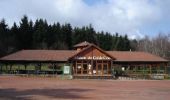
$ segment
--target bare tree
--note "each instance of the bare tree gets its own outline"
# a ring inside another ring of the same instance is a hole
[[[145,38],[141,40],[138,41],[138,43],[137,50],[139,51],[143,51],[147,52],[160,56],[164,58],[168,58],[170,55],[170,34],[167,35],[159,33],[158,36],[154,37],[156,38],[149,39],[148,35],[147,37],[146,35]]]

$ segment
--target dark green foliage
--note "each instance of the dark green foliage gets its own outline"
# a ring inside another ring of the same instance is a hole
[[[47,45],[48,47],[47,43],[49,36],[48,34],[51,34],[49,33],[48,32],[48,26],[47,22],[41,19],[37,20],[36,21],[34,27],[34,31],[32,36],[33,38],[33,48],[36,49],[47,49]]]
[[[8,42],[10,34],[9,36],[9,30],[7,25],[4,19],[2,19],[0,23],[0,55],[3,55],[7,52],[8,53],[9,42]]]
[[[87,26],[85,26],[81,28],[76,27],[74,30],[73,35],[73,43],[76,44],[84,41],[88,41],[89,42],[97,45],[98,44],[97,41],[97,35],[95,31],[91,25]]]
[[[102,32],[100,33],[98,33],[97,37],[98,35],[98,38],[99,46],[105,50],[112,50],[113,49],[112,46],[114,42],[113,40],[113,36],[110,34],[106,32],[107,33]]]
[[[3,56],[10,53],[23,49],[67,49],[71,50],[73,46],[74,45],[81,42],[86,41],[97,45],[103,49],[106,50],[120,50],[125,51],[130,49],[135,50],[136,42],[134,41],[130,41],[127,36],[128,35],[122,36],[117,33],[115,35],[111,35],[111,33],[105,32],[96,32],[94,28],[93,28],[91,24],[89,26],[77,27],[73,28],[70,23],[68,23],[61,25],[60,23],[48,24],[46,20],[41,19],[37,19],[34,23],[30,20],[29,20],[27,16],[23,16],[18,26],[17,26],[15,22],[11,28],[7,27],[9,26],[5,23],[5,20],[1,20],[0,25],[0,56]]]
[[[18,47],[19,45],[18,49],[31,49],[32,48],[32,44],[33,38],[32,40],[33,30],[33,22],[32,21],[28,21],[28,17],[26,16],[24,16],[21,20],[18,33],[17,34],[17,40],[19,41],[18,44],[19,42]]]

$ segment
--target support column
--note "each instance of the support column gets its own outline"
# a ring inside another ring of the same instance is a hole
[[[144,73],[145,65],[143,63],[142,67],[142,71],[144,71],[142,72],[144,76]]]
[[[78,66],[77,65],[77,61],[74,62],[76,62],[75,66],[76,76],[77,74],[77,70]]]
[[[160,64],[157,64],[157,74],[159,74],[160,70]]]
[[[2,65],[0,65],[1,69],[1,72],[0,73],[2,73]]]
[[[149,66],[150,74],[152,74],[152,65]]]
[[[165,69],[164,73],[167,74],[167,68],[168,64],[164,64],[165,68]]]
[[[83,59],[81,62],[81,76],[83,73]]]
[[[102,62],[101,66],[102,68],[101,67],[102,75],[104,74],[103,65],[103,59]]]
[[[25,67],[25,71],[26,73],[24,74],[27,74],[27,69],[26,71],[27,67],[27,64],[25,64],[24,67]]]
[[[10,64],[10,73],[11,75],[12,64]]]
[[[135,65],[135,75],[137,72],[137,67],[136,66],[138,65]]]
[[[20,74],[20,66],[19,64],[17,74]]]
[[[111,65],[108,71],[109,71],[110,71],[110,75],[111,74],[115,73],[113,72],[112,72],[114,68],[114,72],[115,71],[115,68],[113,66],[113,60],[111,60]],[[112,70],[112,68],[113,68],[113,69]],[[109,73],[109,72],[108,72],[108,73]]]
[[[40,66],[39,70],[41,71],[42,64],[40,62],[40,65],[39,68]]]
[[[53,77],[54,75],[54,68],[55,64],[53,64]]]
[[[149,78],[151,79],[152,70],[152,66],[151,63],[149,67],[151,68],[149,68],[150,72],[150,74]]]

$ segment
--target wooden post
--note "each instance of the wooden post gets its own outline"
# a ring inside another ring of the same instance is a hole
[[[152,67],[151,69],[152,65],[148,66],[151,68],[149,68],[150,70],[150,74],[152,74]]]
[[[115,68],[113,66],[113,60],[111,58],[111,65],[108,71],[108,74],[110,70],[111,74],[110,72],[111,75],[113,73],[111,72],[113,67],[114,71],[115,71]]]
[[[55,63],[51,64],[53,65],[53,77],[54,75],[54,69]]]
[[[150,73],[149,77],[151,80],[152,69],[152,65],[150,63],[149,68]]]
[[[26,73],[24,74],[27,74],[26,68],[27,70],[27,65],[25,63],[24,68],[25,66],[25,71]]]
[[[164,64],[165,68],[165,69],[164,73],[167,74],[167,68],[168,64]]]
[[[2,73],[2,65],[0,65],[1,69],[1,72],[0,73]]]
[[[143,74],[145,77],[146,67],[148,65],[144,64],[143,64]]]
[[[40,68],[39,69],[41,72],[42,63],[40,63],[40,67],[39,65]]]
[[[159,74],[159,69],[160,71],[159,66],[161,65],[157,64],[157,74]]]
[[[25,66],[25,71],[27,69],[27,65],[25,63],[24,68]]]
[[[18,67],[18,72],[16,73],[20,74],[20,64]]]
[[[10,73],[11,75],[12,64],[10,64]]]
[[[83,74],[83,59],[81,62],[81,74]]]
[[[135,64],[135,75],[137,72],[137,68]]]
[[[103,59],[102,61],[102,65],[101,63],[102,67],[101,65],[102,69],[101,67],[102,75],[104,74],[103,65]]]
[[[8,64],[6,64],[6,73],[8,73]]]
[[[77,75],[77,71],[78,65],[77,67],[77,62],[76,60],[75,71],[76,71],[76,75]]]

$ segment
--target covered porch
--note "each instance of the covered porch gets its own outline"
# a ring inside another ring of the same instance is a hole
[[[163,79],[167,77],[168,76],[167,71],[168,63],[166,62],[115,62],[113,65],[114,71],[115,73],[116,71],[115,76],[120,76],[133,78],[144,79]]]

